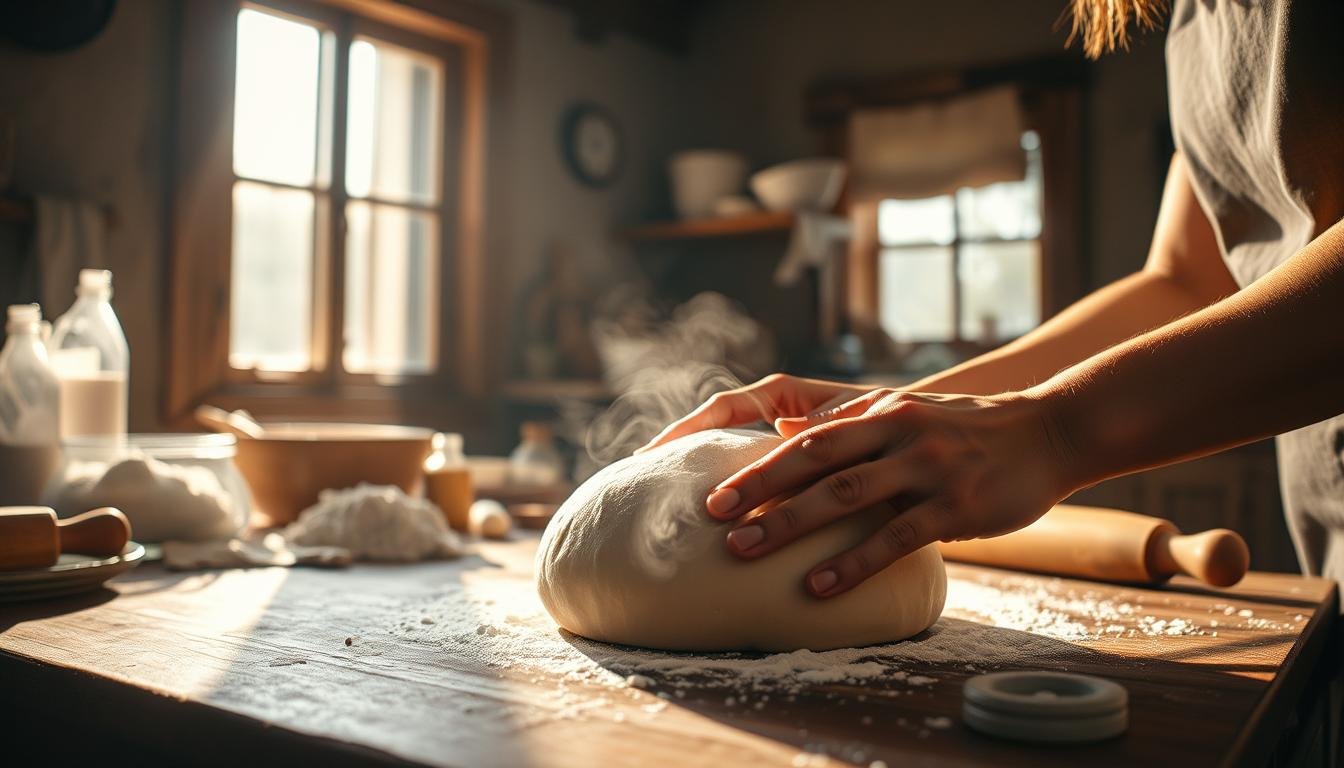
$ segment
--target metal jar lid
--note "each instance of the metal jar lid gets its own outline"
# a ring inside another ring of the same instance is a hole
[[[1122,734],[1128,726],[1128,697],[1125,688],[1111,681],[1091,676],[1057,672],[1024,671],[986,674],[969,679],[963,687],[963,718],[968,726],[983,733],[1001,738],[1040,743],[1082,743],[1102,740]]]

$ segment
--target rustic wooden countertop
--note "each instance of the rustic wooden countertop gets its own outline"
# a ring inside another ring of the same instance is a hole
[[[124,575],[98,593],[38,603],[0,605],[0,700],[9,744],[29,744],[33,755],[87,756],[131,751],[137,762],[227,764],[276,762],[459,765],[872,765],[1176,765],[1259,764],[1313,738],[1322,688],[1335,669],[1332,645],[1338,598],[1332,581],[1254,573],[1236,588],[1217,592],[1179,581],[1162,589],[1115,586],[949,564],[949,606],[936,628],[910,642],[871,649],[769,657],[693,657],[622,649],[567,636],[550,624],[535,597],[529,574],[536,538],[525,536],[459,561],[401,566],[363,565],[342,571],[268,569],[172,574],[150,564]],[[1086,747],[1034,747],[978,736],[959,721],[960,688],[969,675],[1008,669],[1052,669],[1098,675],[1123,683],[1130,692],[1131,727],[1118,739]]]

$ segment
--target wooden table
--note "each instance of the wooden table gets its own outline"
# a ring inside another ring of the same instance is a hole
[[[525,537],[455,563],[361,566],[345,571],[262,569],[172,575],[151,564],[124,575],[101,592],[42,603],[0,605],[0,698],[7,751],[30,749],[29,757],[130,757],[137,762],[354,764],[670,766],[691,764],[818,765],[1167,765],[1264,764],[1268,759],[1301,760],[1321,744],[1323,689],[1334,676],[1335,585],[1324,580],[1255,573],[1233,590],[1211,591],[1183,581],[1157,591],[951,565],[948,609],[936,629],[906,644],[826,656],[697,659],[616,648],[562,635],[541,612],[529,582],[535,538]],[[972,674],[1007,669],[1053,669],[1097,675],[1119,681],[1130,690],[1131,729],[1116,740],[1084,747],[1035,747],[981,737],[959,722],[960,686]]]

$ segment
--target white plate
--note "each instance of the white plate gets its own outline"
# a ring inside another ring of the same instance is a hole
[[[144,558],[145,550],[139,543],[129,542],[119,555],[106,558],[72,554],[62,554],[57,564],[46,568],[17,571],[0,571],[0,602],[34,599],[72,594],[96,589],[109,579],[136,566]]]

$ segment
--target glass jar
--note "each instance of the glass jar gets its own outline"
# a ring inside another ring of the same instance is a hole
[[[522,486],[546,486],[561,482],[564,476],[565,467],[563,458],[555,446],[552,428],[549,424],[538,422],[524,422],[520,429],[521,444],[510,454],[509,480],[511,484]]]
[[[63,518],[108,505],[120,509],[132,523],[132,538],[141,543],[173,540],[205,541],[231,538],[246,526],[252,505],[246,484],[234,464],[236,438],[231,434],[133,434],[122,438],[111,435],[86,435],[67,438],[63,443],[63,463],[44,491],[43,502]]]

